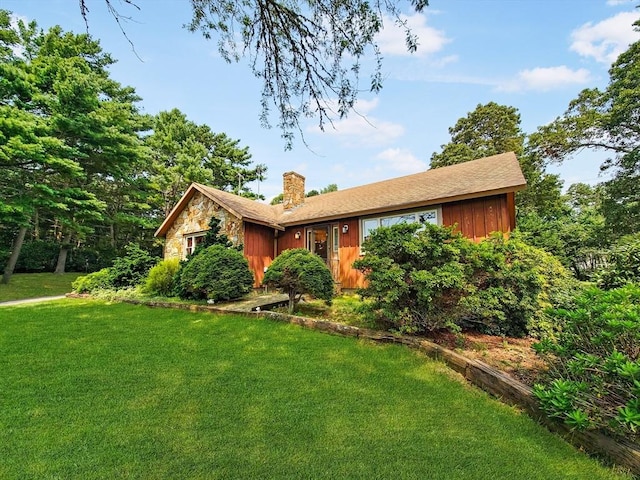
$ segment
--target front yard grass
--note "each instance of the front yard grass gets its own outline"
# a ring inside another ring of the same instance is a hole
[[[27,274],[12,274],[9,284],[0,284],[0,302],[48,296],[55,296],[65,294],[72,291],[71,283],[79,276],[83,273],[67,273],[63,274],[43,273],[29,273]]]
[[[244,479],[263,478],[526,479],[619,479],[628,478],[600,465],[533,422],[529,417],[470,387],[443,365],[399,346],[375,344],[311,331],[292,325],[234,315],[199,314],[82,299],[3,308],[0,321],[0,478],[96,478]]]

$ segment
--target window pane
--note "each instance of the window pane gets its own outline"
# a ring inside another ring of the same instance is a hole
[[[425,212],[421,212],[418,216],[421,223],[424,223],[437,224],[437,211],[435,210]]]
[[[404,223],[413,223],[416,221],[416,217],[415,213],[406,214],[390,217],[386,217],[381,219],[381,226],[387,227]]]
[[[374,230],[379,227],[378,219],[366,219],[368,220],[363,220],[362,224],[363,226],[363,240],[366,240],[369,236],[372,230]]]

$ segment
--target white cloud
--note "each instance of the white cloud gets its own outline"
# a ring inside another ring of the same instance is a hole
[[[617,6],[619,5],[632,3],[632,2],[636,0],[609,0],[605,3],[609,6]]]
[[[401,15],[401,19],[411,31],[411,33],[417,36],[418,47],[415,53],[411,54],[407,50],[405,28],[397,24],[395,20],[387,16],[383,16],[384,28],[378,35],[376,39],[383,55],[390,56],[407,56],[412,55],[421,57],[438,52],[450,41],[445,35],[443,31],[427,26],[426,23],[427,19],[425,15],[416,13],[410,16]]]
[[[378,98],[369,101],[365,100],[359,100],[354,107],[354,111],[350,112],[347,118],[334,121],[333,125],[327,124],[323,134],[338,137],[346,146],[383,145],[403,135],[405,130],[402,125],[379,119],[368,114],[378,106]],[[314,126],[308,130],[312,132],[319,132],[318,126]]]
[[[547,91],[563,87],[569,85],[577,85],[589,83],[590,78],[590,74],[588,70],[581,68],[574,71],[565,65],[554,67],[538,67],[521,71],[518,73],[516,78],[508,81],[498,86],[498,90],[505,91]]]
[[[389,148],[379,153],[375,158],[384,162],[384,170],[397,172],[401,174],[408,174],[415,173],[426,170],[428,167],[427,163],[416,157],[412,152],[407,149],[401,148]]]
[[[573,51],[584,57],[593,57],[596,61],[610,64],[617,59],[619,54],[626,50],[630,44],[640,39],[640,34],[633,29],[633,24],[639,17],[637,12],[631,11],[621,13],[594,24],[590,22],[573,31],[571,35],[572,42],[570,48]]]
[[[333,175],[340,178],[339,187],[349,188],[351,186],[357,186],[415,173],[427,170],[428,166],[427,162],[421,160],[412,153],[409,149],[403,148],[388,148],[369,158],[366,167],[354,170],[353,164],[337,163],[332,165],[331,170]]]

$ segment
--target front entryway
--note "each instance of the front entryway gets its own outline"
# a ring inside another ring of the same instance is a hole
[[[325,262],[331,271],[335,280],[339,282],[339,243],[338,224],[328,224],[306,228],[306,248],[310,251],[321,257]]]

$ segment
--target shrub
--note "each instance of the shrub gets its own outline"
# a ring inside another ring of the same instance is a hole
[[[598,282],[598,286],[604,289],[610,289],[620,287],[630,282],[640,283],[640,233],[629,235],[621,238],[611,252],[608,259],[608,264],[599,275]]]
[[[174,292],[176,275],[180,267],[180,262],[178,258],[172,258],[160,262],[150,270],[145,282],[144,291],[146,293],[164,296],[169,296]]]
[[[305,249],[291,249],[283,252],[274,260],[265,273],[263,283],[280,289],[289,296],[289,313],[293,313],[295,306],[299,301],[302,295],[306,293],[323,300],[330,305],[334,294],[334,282],[331,272],[321,258]]]
[[[516,235],[506,240],[502,234],[495,234],[484,241],[473,245],[470,250],[473,267],[470,294],[460,299],[464,314],[469,321],[477,325],[479,329],[488,333],[513,336],[533,335],[538,336],[544,332],[551,333],[554,327],[545,311],[549,307],[568,306],[577,288],[577,283],[569,272],[556,257],[541,249],[528,245]]]
[[[575,308],[568,310],[557,309],[551,313],[564,326],[556,338],[545,338],[534,347],[546,361],[549,368],[544,378],[534,389],[542,408],[550,417],[559,419],[574,429],[602,429],[637,440],[640,432],[640,285],[629,284],[621,288],[605,292],[596,288],[589,289],[577,298]]]
[[[118,288],[135,286],[141,283],[146,277],[149,271],[156,263],[158,259],[150,255],[147,251],[143,250],[136,244],[130,244],[125,247],[126,255],[115,259],[110,270],[111,274],[111,286]]]
[[[211,299],[215,301],[239,298],[251,291],[254,280],[247,261],[240,251],[220,245],[213,245],[203,249],[200,249],[181,265],[178,275],[176,289],[179,296],[183,298],[200,299]]]
[[[353,264],[364,273],[368,284],[360,293],[365,298],[370,298],[369,307],[393,328],[408,333],[430,331],[444,328],[455,329],[470,327],[487,333],[520,336],[549,328],[549,322],[542,312],[546,307],[562,304],[569,297],[565,294],[574,284],[568,271],[550,254],[526,244],[517,238],[506,239],[499,233],[477,244],[457,233],[451,228],[432,225],[406,224],[375,230],[363,246],[368,254]]]
[[[354,267],[362,271],[367,281],[367,287],[359,291],[361,296],[373,300],[368,303],[369,308],[391,327],[406,333],[430,331],[454,326],[460,313],[458,308],[460,299],[469,289],[470,266],[462,261],[464,251],[469,249],[471,244],[459,234],[454,234],[452,228],[443,228],[427,225],[423,228],[420,224],[401,224],[392,227],[376,229],[364,243],[366,255],[354,263]]]
[[[91,273],[87,275],[78,277],[72,284],[73,291],[77,293],[92,293],[98,290],[111,288],[112,286],[111,282],[112,276],[111,268],[105,268],[95,272]]]

